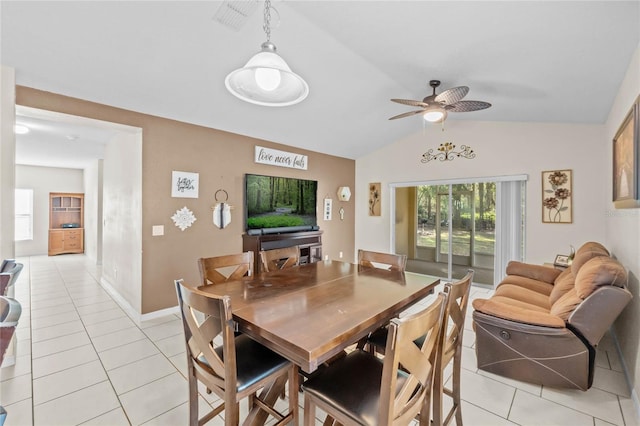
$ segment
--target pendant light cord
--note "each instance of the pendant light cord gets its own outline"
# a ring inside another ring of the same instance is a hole
[[[270,10],[271,12],[271,1],[269,0],[265,0],[264,19],[263,29],[265,32],[267,38],[267,42],[270,42],[270,37],[271,31],[270,27],[271,15]]]

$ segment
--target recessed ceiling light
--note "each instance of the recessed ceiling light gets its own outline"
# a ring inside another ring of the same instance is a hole
[[[23,125],[14,125],[14,133],[16,134],[20,134],[20,135],[28,133],[30,130],[29,128]]]
[[[68,134],[70,135],[66,135],[66,138],[70,141],[74,141],[79,139],[79,136],[74,134]]]

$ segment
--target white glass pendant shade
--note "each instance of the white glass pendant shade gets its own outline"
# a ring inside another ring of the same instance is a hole
[[[282,58],[276,52],[276,47],[271,43],[267,42],[262,45],[262,51],[254,55],[245,66],[230,73],[225,80],[225,86],[235,96],[247,102],[267,106],[286,106],[295,104],[300,102],[308,96],[309,90],[307,83],[299,76],[293,72]]]
[[[431,106],[433,107],[428,107],[426,111],[423,116],[424,120],[431,122],[441,122],[445,120],[447,116],[447,113],[445,109],[437,106]]]

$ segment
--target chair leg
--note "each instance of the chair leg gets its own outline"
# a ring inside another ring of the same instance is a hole
[[[289,399],[289,411],[293,417],[290,423],[294,425],[298,425],[299,421],[298,404],[299,389],[300,385],[300,376],[298,372],[298,368],[294,366],[290,369],[289,376],[289,383],[288,387]]]
[[[459,350],[454,359],[453,366],[452,389],[453,406],[455,411],[456,425],[458,426],[462,426],[463,424],[462,420],[461,401],[460,383],[461,379],[460,377],[461,373],[461,355]]]
[[[305,394],[304,399],[304,426],[315,426],[315,416],[316,408],[315,403],[312,402],[310,397]]]
[[[443,405],[443,387],[444,365],[443,367],[435,372],[434,381],[431,398],[433,405],[433,426],[439,426],[443,425],[444,420]]]
[[[198,414],[199,416],[198,398],[197,379],[193,375],[193,368],[189,368],[190,372],[188,380],[189,384],[189,422],[190,426],[198,426],[199,421]]]

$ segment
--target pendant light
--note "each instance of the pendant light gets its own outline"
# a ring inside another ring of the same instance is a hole
[[[307,83],[298,75],[292,71],[284,60],[276,52],[276,47],[270,40],[271,1],[265,0],[264,21],[263,26],[267,39],[261,46],[261,50],[250,59],[243,68],[238,69],[228,74],[225,80],[225,86],[233,95],[246,102],[266,106],[285,106],[297,104],[308,96],[309,90]]]

